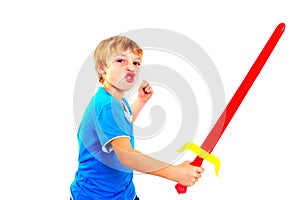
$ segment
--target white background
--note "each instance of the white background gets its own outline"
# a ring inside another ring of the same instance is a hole
[[[73,94],[76,78],[83,62],[101,40],[113,35],[140,28],[162,28],[178,32],[197,42],[209,55],[217,67],[223,82],[227,102],[229,100],[251,66],[269,37],[277,25],[283,21],[286,25],[286,30],[264,68],[226,130],[214,151],[221,160],[220,178],[215,177],[212,166],[206,163],[202,164],[206,171],[200,181],[183,195],[178,195],[174,188],[175,183],[148,175],[136,175],[135,180],[137,192],[142,200],[159,199],[205,199],[209,200],[220,199],[300,199],[299,189],[300,171],[299,153],[300,149],[299,132],[299,89],[300,81],[298,77],[300,34],[299,20],[300,16],[297,1],[286,0],[282,1],[179,1],[174,0],[164,1],[120,1],[115,0],[107,1],[15,1],[0,2],[0,89],[1,93],[0,114],[1,125],[0,156],[0,199],[62,200],[69,198],[69,186],[72,181],[76,168],[77,153],[76,128],[73,115]],[[193,154],[186,154],[186,159],[193,159]]]

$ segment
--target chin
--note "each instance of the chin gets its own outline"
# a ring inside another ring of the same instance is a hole
[[[116,86],[119,90],[126,91],[128,91],[132,89],[135,85],[137,81],[137,79],[136,79],[132,82],[128,82],[125,80],[121,80]]]
[[[128,91],[132,89],[134,87],[135,83],[126,83],[122,86],[118,88],[123,91]]]

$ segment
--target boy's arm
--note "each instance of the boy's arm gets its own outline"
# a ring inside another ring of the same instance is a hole
[[[138,90],[138,95],[137,97],[131,106],[132,114],[132,121],[134,122],[136,119],[138,115],[147,102],[151,97],[153,93],[153,90],[151,86],[148,82],[144,80],[140,86]]]
[[[157,160],[131,148],[130,139],[126,137],[115,138],[111,143],[113,148],[121,164],[127,167],[137,171],[158,176],[174,181],[186,186],[191,186],[200,178],[203,171],[203,167],[197,167],[190,165],[190,162],[186,161],[179,165],[173,165]]]

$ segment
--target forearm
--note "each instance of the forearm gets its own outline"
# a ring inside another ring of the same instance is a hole
[[[136,119],[138,115],[146,103],[151,97],[153,94],[153,90],[151,86],[148,82],[144,80],[142,84],[140,86],[138,90],[138,95],[136,99],[131,106],[132,112],[132,121],[134,122]]]
[[[131,106],[132,114],[132,121],[134,122],[136,119],[138,115],[144,106],[145,106],[146,102],[144,102],[139,98],[137,98],[133,103]]]
[[[121,163],[123,165],[134,170],[162,177],[179,183],[183,185],[189,186],[194,184],[200,177],[203,170],[201,167],[197,167],[190,165],[190,162],[186,161],[179,165],[172,165],[155,159],[136,150],[131,147],[130,139],[127,137],[120,137],[111,141],[112,146],[116,155]]]
[[[127,167],[135,170],[141,172],[161,177],[174,181],[178,182],[178,177],[176,177],[177,173],[176,172],[177,169],[176,166],[157,160],[142,153],[136,150],[133,149],[129,151],[123,152],[118,156],[122,164]]]

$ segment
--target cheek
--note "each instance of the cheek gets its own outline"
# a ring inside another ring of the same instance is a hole
[[[136,79],[138,79],[140,73],[140,69],[139,68],[135,70]]]
[[[106,71],[106,79],[110,82],[115,84],[119,82],[123,74],[121,70],[118,70],[110,68]]]

